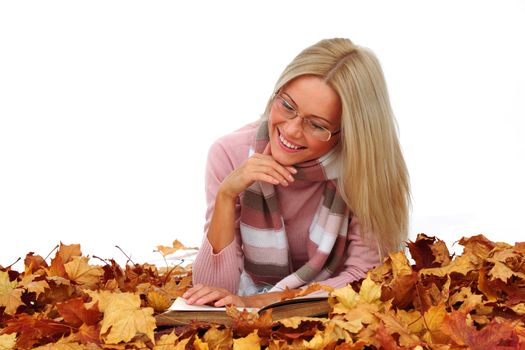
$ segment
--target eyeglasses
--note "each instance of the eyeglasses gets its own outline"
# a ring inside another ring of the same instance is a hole
[[[333,132],[328,129],[320,124],[319,118],[310,117],[306,116],[301,116],[302,122],[303,131],[307,134],[311,136],[320,141],[326,142],[330,140],[332,136],[337,134],[342,130],[333,131]],[[301,115],[294,106],[292,102],[290,101],[280,93],[275,94],[273,104],[277,110],[281,115],[287,119],[293,119]]]

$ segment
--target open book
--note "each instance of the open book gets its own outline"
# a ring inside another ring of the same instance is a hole
[[[231,325],[232,317],[228,316],[224,307],[216,307],[205,305],[188,305],[184,299],[179,297],[175,301],[169,309],[165,312],[156,316],[157,326],[170,326],[187,324],[193,321],[203,321],[217,323],[227,325]],[[313,297],[308,295],[287,300],[275,302],[260,308],[238,308],[238,309],[261,314],[265,311],[271,309],[272,311],[272,317],[273,321],[293,316],[310,317],[315,317],[326,316],[331,310],[328,300],[328,295],[316,293]]]

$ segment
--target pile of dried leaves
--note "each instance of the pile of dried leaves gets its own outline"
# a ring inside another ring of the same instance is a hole
[[[0,269],[0,349],[153,349],[158,350],[181,349],[257,349],[265,347],[274,349],[525,349],[525,242],[512,245],[492,242],[482,236],[460,239],[464,249],[460,256],[452,257],[443,241],[420,234],[416,241],[407,245],[415,264],[411,265],[404,253],[392,254],[379,266],[368,273],[367,278],[331,293],[332,312],[328,318],[290,318],[274,322],[268,313],[261,316],[229,309],[234,321],[231,327],[201,323],[165,330],[156,329],[153,315],[167,308],[171,300],[188,288],[192,273],[182,268],[162,271],[151,265],[127,264],[123,269],[110,259],[105,266],[89,265],[87,257],[81,256],[80,247],[63,245],[48,265],[41,257],[30,254],[25,258],[25,271],[20,273],[4,268]]]

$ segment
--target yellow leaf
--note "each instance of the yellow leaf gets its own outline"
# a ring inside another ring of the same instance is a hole
[[[104,275],[103,269],[98,266],[93,266],[88,264],[89,258],[87,257],[82,257],[76,256],[72,257],[71,261],[63,265],[69,278],[79,284],[91,289],[95,288],[100,281],[100,277]]]
[[[164,293],[157,291],[151,291],[147,293],[147,305],[153,308],[156,312],[160,312],[164,311],[170,307],[172,303],[172,300]]]
[[[326,348],[330,344],[336,343],[339,339],[345,339],[341,331],[336,331],[336,326],[333,322],[328,323],[323,331],[317,330],[313,338],[309,341],[303,340],[303,345],[308,349],[322,349]]]
[[[501,262],[491,259],[487,259],[487,261],[493,261],[494,265],[488,274],[491,276],[490,280],[500,279],[502,281],[506,283],[509,281],[507,280],[513,276],[515,276],[521,278],[522,280],[525,279],[525,275],[523,273],[517,272],[516,272],[511,269],[505,264]]]
[[[0,270],[0,306],[5,306],[4,314],[5,313],[9,315],[14,315],[18,307],[23,304],[21,297],[24,289],[15,288],[17,283],[16,281],[10,281],[8,273]]]
[[[203,338],[208,344],[211,349],[222,350],[231,349],[233,345],[233,337],[232,339],[233,334],[231,328],[221,329],[216,328],[218,327],[213,327],[208,329]]]
[[[88,303],[85,303],[87,309],[91,308],[94,304],[98,302],[98,308],[101,312],[105,312],[107,306],[112,303],[113,299],[117,297],[121,293],[116,293],[109,291],[105,290],[99,291],[95,291],[87,290],[86,292],[89,294],[92,299],[92,301]]]
[[[233,349],[236,350],[259,350],[260,348],[260,338],[257,333],[259,332],[256,328],[254,331],[247,336],[243,338],[235,339],[233,341]]]
[[[336,297],[337,301],[343,305],[346,308],[350,309],[356,306],[360,301],[360,295],[354,291],[351,285],[347,285],[347,286],[337,289],[330,294],[335,297]]]
[[[375,282],[371,280],[370,276],[367,276],[367,277],[362,283],[359,294],[363,300],[369,303],[373,303],[379,301],[381,296],[381,286],[380,284],[376,284]],[[411,271],[410,274],[412,273]]]
[[[0,335],[0,350],[10,350],[14,349],[16,342],[16,338],[17,334],[15,333],[11,333],[13,334],[4,334]]]
[[[178,339],[178,336],[173,332],[169,333],[171,334],[166,334],[161,336],[154,347],[153,350],[173,350],[175,349],[175,345]]]
[[[127,342],[138,334],[144,334],[152,341],[154,341],[154,334],[153,332],[156,327],[155,319],[152,315],[154,310],[149,307],[140,309],[141,302],[139,296],[131,293],[121,293],[115,295],[109,304],[105,306],[104,317],[101,324],[101,334],[105,334],[105,342],[111,344],[115,344],[122,341]]]
[[[448,337],[441,331],[444,319],[447,312],[446,308],[444,304],[441,304],[436,306],[431,306],[424,314],[424,320],[425,320],[429,336],[423,339],[428,342],[439,343],[446,343]]]
[[[18,284],[18,287],[26,288],[28,292],[34,292],[36,295],[36,299],[41,294],[45,292],[45,289],[50,289],[50,287],[47,281],[46,280],[34,281],[33,281],[36,276],[32,274],[30,275],[25,275],[22,279]]]
[[[392,270],[394,278],[405,275],[411,275],[413,271],[406,256],[403,252],[398,252],[393,254],[389,254],[391,261]]]
[[[60,247],[58,253],[59,254],[61,258],[63,263],[66,263],[70,261],[73,257],[77,257],[82,256],[81,250],[80,248],[80,244],[76,244],[66,245],[61,242],[60,243]]]
[[[290,328],[295,329],[299,327],[302,322],[310,321],[315,322],[325,322],[329,320],[326,318],[307,317],[293,316],[295,317],[290,317],[278,320],[277,322],[288,328]]]
[[[198,336],[197,337],[193,343],[192,346],[193,344],[194,349],[199,350],[209,350],[209,347],[207,343],[202,341]]]

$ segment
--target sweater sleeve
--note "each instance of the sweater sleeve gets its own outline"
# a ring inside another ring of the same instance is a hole
[[[207,234],[214,209],[216,195],[220,185],[226,176],[228,176],[235,167],[234,161],[230,156],[221,143],[217,141],[211,147],[208,154],[205,179],[205,189],[207,205],[206,220],[202,244],[193,266],[193,284],[201,283],[207,285],[224,288],[233,293],[238,293],[240,276],[243,269],[243,255],[241,247],[241,243],[239,226],[240,210],[240,202],[238,197],[236,207],[235,237],[233,241],[218,253],[214,253],[212,247],[207,238]]]
[[[346,255],[347,257],[344,263],[344,265],[334,277],[318,282],[318,283],[330,286],[334,288],[339,288],[344,286],[353,281],[358,280],[366,276],[367,271],[378,265],[380,262],[380,258],[377,240],[364,239],[361,234],[361,229],[359,221],[356,217],[353,217],[349,226],[348,239],[350,242],[347,249]]]

